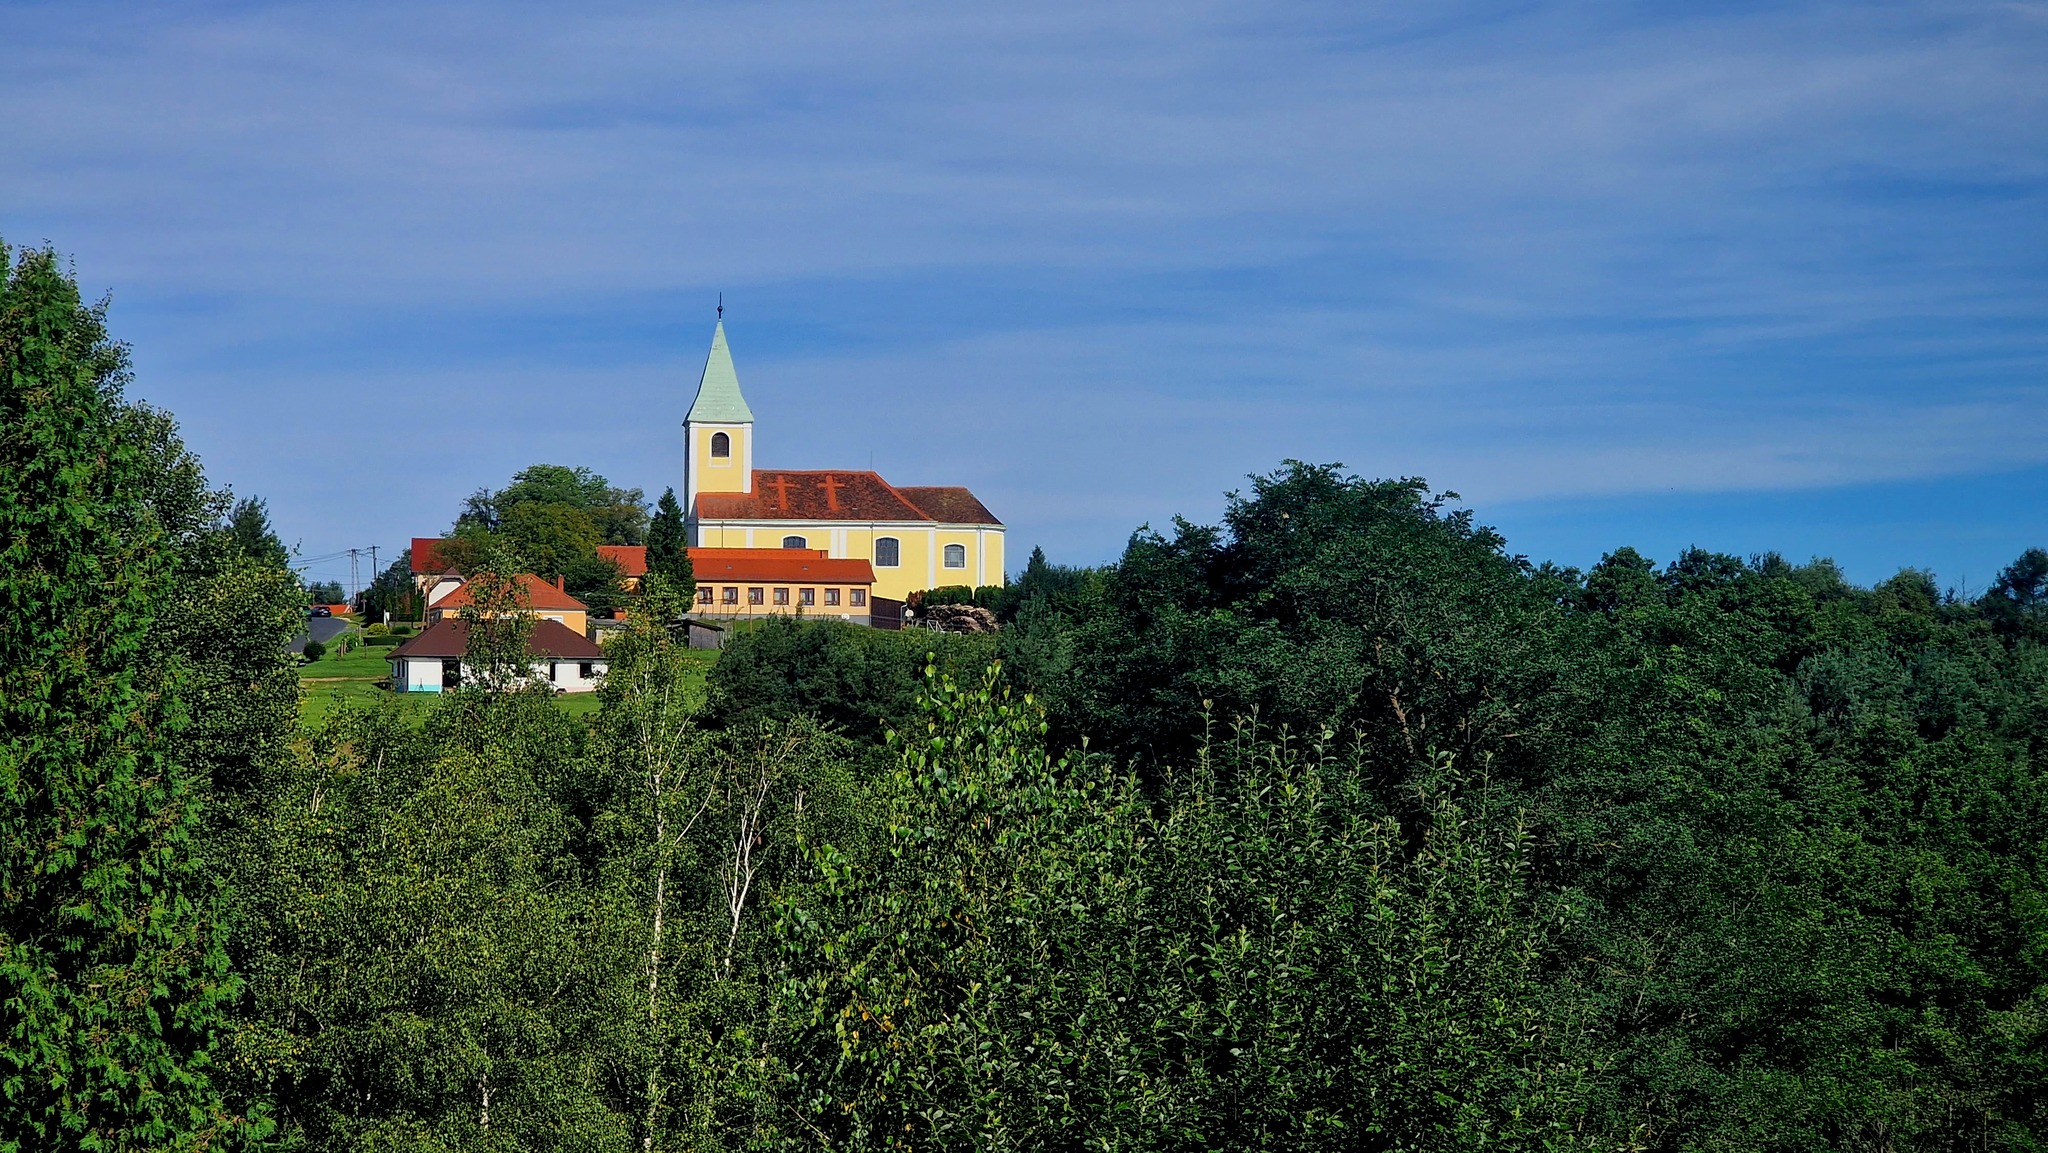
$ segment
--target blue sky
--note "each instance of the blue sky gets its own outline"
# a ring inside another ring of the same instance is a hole
[[[0,4],[0,237],[59,246],[135,348],[136,394],[174,410],[217,480],[268,499],[281,530],[311,555],[441,531],[467,493],[534,461],[585,465],[651,494],[680,481],[680,432],[721,292],[765,467],[875,467],[897,483],[966,483],[1011,525],[1015,560],[1037,543],[1058,560],[1106,561],[1140,522],[1212,518],[1242,477],[1294,456],[1452,488],[1530,556],[1584,565],[1624,543],[1666,560],[1681,546],[1833,556],[1865,583],[1909,564],[1974,587],[2048,532],[2048,6],[2039,3],[1851,4],[860,4],[530,5]]]

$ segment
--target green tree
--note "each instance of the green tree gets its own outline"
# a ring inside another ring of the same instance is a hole
[[[422,619],[424,602],[411,573],[411,552],[409,548],[400,553],[397,559],[373,580],[363,594],[364,617],[374,623],[381,622],[387,611],[395,621],[414,621]]]
[[[336,581],[313,582],[307,586],[307,594],[312,603],[333,605],[344,603],[347,599],[347,591]]]
[[[568,503],[543,503],[530,501],[511,506],[494,533],[534,573],[551,579],[565,574],[569,566],[581,558],[594,557],[603,537],[588,513]]]
[[[2048,550],[2033,547],[2002,571],[1998,579],[1979,602],[1995,629],[2006,635],[2016,637],[2025,636],[2037,641],[2048,641]]]
[[[502,528],[515,509],[524,504],[566,505],[586,514],[598,535],[600,543],[625,545],[642,544],[649,525],[642,490],[617,488],[588,468],[538,464],[515,473],[511,484],[498,491],[481,490],[469,497],[457,525],[472,524],[494,531]]]
[[[228,532],[238,550],[245,556],[260,564],[281,568],[288,562],[288,552],[271,525],[265,503],[261,498],[245,498],[235,504],[228,520]]]
[[[255,1090],[274,1102],[286,1148],[460,1151],[625,1148],[630,1122],[608,1099],[612,1057],[589,1036],[590,1008],[614,954],[585,932],[590,891],[577,851],[580,829],[572,807],[580,734],[543,691],[449,694],[418,729],[389,712],[348,714],[307,742],[306,753],[269,782],[236,878],[255,914],[241,934],[250,995],[234,1056]]]
[[[685,598],[685,611],[695,593],[696,582],[687,546],[687,530],[683,515],[672,488],[667,488],[661,498],[647,536],[647,570],[662,574]]]
[[[808,715],[875,747],[889,726],[915,714],[924,664],[935,653],[945,671],[961,676],[986,666],[994,654],[994,637],[883,631],[833,620],[801,621],[791,617],[771,617],[731,635],[709,678],[708,722],[719,728],[736,729]]]
[[[128,373],[125,351],[106,334],[104,307],[86,307],[51,250],[0,251],[0,652],[0,951],[0,1096],[0,1148],[187,1148],[231,1139],[240,1126],[222,1102],[211,1072],[219,1027],[235,991],[210,895],[191,847],[202,820],[197,784],[171,753],[170,735],[185,720],[180,683],[172,677],[150,692],[148,637],[170,599],[178,561],[151,506],[145,447],[125,438],[120,395]]]

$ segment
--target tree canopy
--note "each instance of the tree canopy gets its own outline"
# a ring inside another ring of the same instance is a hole
[[[124,401],[127,359],[49,252],[9,256],[0,309],[0,1148],[518,1151],[619,1149],[2039,1150],[2048,1131],[2048,552],[2027,550],[1975,598],[1910,569],[1865,589],[1830,563],[1689,549],[1660,561],[1619,546],[1586,572],[1534,563],[1429,484],[1292,461],[1229,496],[1221,522],[1138,530],[1115,565],[1067,569],[1035,552],[1014,585],[959,592],[999,612],[998,635],[951,636],[780,618],[734,629],[718,655],[688,646],[688,589],[656,568],[681,520],[671,492],[649,527],[651,573],[612,640],[595,709],[578,718],[534,678],[508,578],[535,555],[569,566],[608,537],[583,500],[609,485],[581,470],[526,470],[446,543],[474,578],[469,677],[425,704],[375,699],[303,725],[289,641],[306,606],[255,505],[211,486],[168,414]],[[372,582],[372,598],[405,596],[404,560]]]

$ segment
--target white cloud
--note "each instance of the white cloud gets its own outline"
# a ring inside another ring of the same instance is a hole
[[[1816,4],[1660,14],[1619,6],[1307,6],[1047,4],[1019,8],[813,3],[769,6],[324,6],[0,10],[11,66],[0,80],[0,234],[59,243],[138,337],[145,388],[207,434],[215,466],[318,536],[427,531],[397,485],[364,513],[335,512],[298,449],[340,395],[370,410],[411,411],[420,395],[450,394],[524,417],[603,397],[589,422],[435,416],[494,447],[441,456],[453,491],[502,480],[505,463],[616,451],[609,473],[660,475],[660,438],[605,424],[621,407],[656,407],[693,377],[700,333],[630,324],[601,362],[539,319],[623,310],[643,318],[721,286],[752,302],[804,302],[819,329],[858,330],[860,341],[766,350],[741,368],[796,462],[870,446],[906,479],[974,482],[1011,520],[1090,534],[1213,502],[1231,478],[1289,456],[1342,460],[1497,497],[1829,484],[2043,461],[2048,148],[2048,29],[2038,5]],[[947,302],[946,319],[893,325],[860,295],[915,285]],[[347,459],[381,477],[427,446],[402,431]],[[935,435],[920,403],[972,411],[973,440]],[[1020,284],[1038,301],[1026,317],[999,303]]]

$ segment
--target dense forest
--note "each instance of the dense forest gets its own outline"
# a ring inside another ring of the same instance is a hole
[[[503,675],[445,694],[425,717],[368,707],[302,727],[292,637],[307,605],[257,504],[213,487],[167,414],[127,399],[127,354],[47,249],[0,256],[0,1150],[1344,1149],[2037,1150],[2048,1136],[2048,552],[2027,551],[1979,598],[1958,598],[1916,570],[1858,588],[1831,565],[1690,551],[1661,565],[1620,547],[1587,572],[1529,563],[1445,492],[1293,461],[1230,497],[1222,524],[1137,532],[1116,564],[1089,570],[1033,560],[1007,588],[975,591],[1004,622],[996,635],[951,636],[782,620],[733,638],[702,693],[688,691],[678,585],[656,574],[633,599],[596,715],[581,721]],[[481,493],[465,516],[516,537],[514,505]],[[618,509],[605,535],[644,534],[647,522]],[[605,508],[638,502],[585,475]]]

